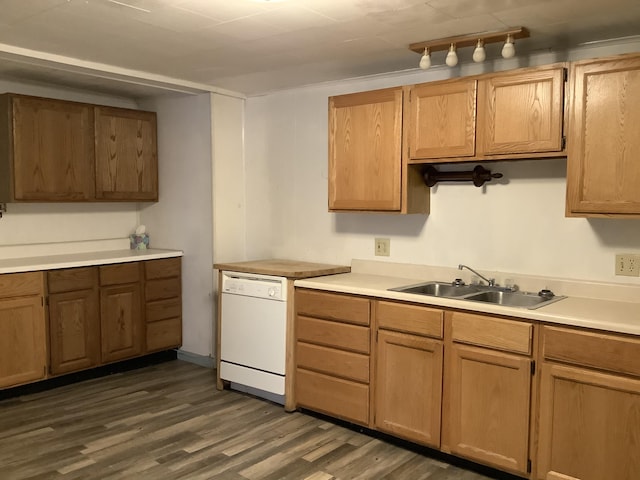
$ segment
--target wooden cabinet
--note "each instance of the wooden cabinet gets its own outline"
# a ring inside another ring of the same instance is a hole
[[[369,425],[370,405],[370,303],[367,299],[350,296],[297,289],[295,294],[296,316],[296,369],[295,395],[298,405],[313,410],[363,425]]]
[[[100,281],[100,307],[102,359],[103,363],[120,360],[140,355],[143,351],[144,326],[141,314],[141,266],[139,262],[126,263],[99,267]]]
[[[94,109],[95,117],[96,197],[103,200],[158,201],[158,174],[156,124],[156,113],[97,106]]]
[[[43,302],[43,277],[41,272],[5,274],[0,275],[0,388],[18,385],[45,378],[47,371],[46,324]]]
[[[182,344],[182,308],[181,285],[181,257],[158,260],[152,260],[144,262],[145,281],[145,304],[146,336],[145,346],[147,352],[177,348]]]
[[[640,190],[638,186],[640,179],[640,138],[637,127],[640,122],[640,55],[634,54],[610,58],[581,61],[572,64],[570,75],[572,96],[569,119],[569,133],[567,175],[567,203],[566,212],[568,216],[640,216]]]
[[[100,335],[100,320],[98,286],[98,267],[82,267],[48,271],[47,276],[49,295],[50,354],[51,360],[50,370],[53,375],[61,374],[93,367],[99,365],[101,360]]]
[[[489,74],[482,76],[415,85],[411,87],[409,117],[407,121],[410,127],[409,146],[410,163],[429,163],[563,156],[564,88],[565,64],[554,65]]]
[[[403,168],[403,113],[404,91],[402,87],[329,97],[329,211],[369,211],[415,213],[428,211],[428,196],[424,187],[418,189],[419,180],[417,171]]]
[[[91,106],[79,103],[9,94],[2,94],[0,98],[0,145],[0,201],[85,201],[93,199],[95,195],[94,171],[93,114]]]
[[[468,458],[493,467],[519,474],[526,474],[530,471],[529,452],[529,436],[532,377],[533,325],[529,323],[453,311],[450,315],[450,327],[451,342],[448,346],[447,365],[444,382],[448,400],[443,419],[443,436],[447,436],[443,442],[453,454]]]
[[[0,202],[140,201],[158,201],[156,113],[12,94],[2,94],[0,98],[0,164]]]
[[[640,470],[640,446],[638,435],[640,428],[640,342],[637,338],[556,327],[544,326],[542,338],[542,351],[543,359],[540,390],[538,478],[548,480],[597,480],[605,478],[620,480],[636,479]]]
[[[374,426],[378,429],[415,442],[438,448],[440,444],[443,354],[442,333],[443,311],[431,308],[377,300],[374,304],[375,317],[378,327],[376,338],[376,352],[374,418]]]

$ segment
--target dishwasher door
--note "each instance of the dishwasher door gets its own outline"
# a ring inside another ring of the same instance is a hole
[[[240,274],[233,272],[224,272],[221,300],[221,328],[220,377],[225,380],[279,395],[284,395],[287,303],[286,298],[286,278]]]

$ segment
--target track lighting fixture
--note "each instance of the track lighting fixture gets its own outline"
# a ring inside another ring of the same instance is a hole
[[[472,57],[473,61],[478,63],[483,62],[486,58],[485,44],[490,43],[504,42],[502,53],[502,58],[511,58],[515,56],[515,51],[514,40],[529,37],[529,31],[524,27],[515,27],[502,31],[482,32],[466,35],[426,41],[412,44],[408,47],[413,51],[422,54],[419,64],[421,69],[428,69],[432,64],[431,53],[438,51],[447,51],[445,62],[448,66],[452,67],[458,64],[458,55],[457,50],[461,48],[475,46]]]

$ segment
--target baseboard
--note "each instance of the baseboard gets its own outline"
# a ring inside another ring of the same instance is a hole
[[[215,359],[209,356],[205,356],[179,349],[177,352],[177,359],[181,360],[201,366],[211,369],[215,369]]]

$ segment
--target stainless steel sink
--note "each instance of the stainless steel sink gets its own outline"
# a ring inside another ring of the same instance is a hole
[[[510,290],[497,286],[473,285],[467,285],[454,282],[431,281],[417,284],[393,288],[388,290],[406,293],[471,301],[521,308],[536,309],[565,298],[564,296],[556,296],[547,289],[537,293]]]
[[[389,289],[394,291],[440,297],[457,297],[483,291],[479,287],[471,285],[456,285],[455,283],[449,282],[432,281],[419,284]]]

